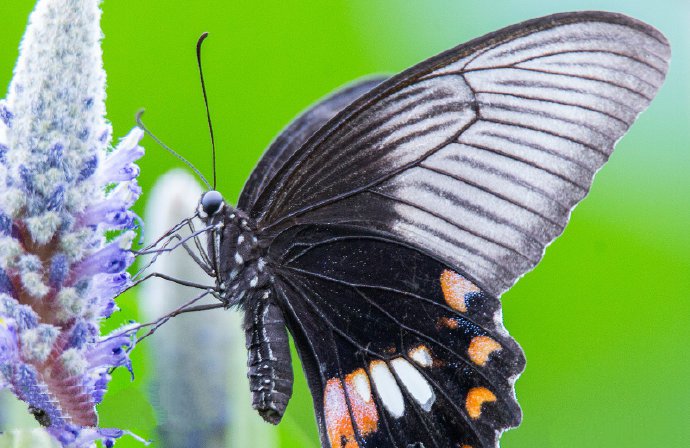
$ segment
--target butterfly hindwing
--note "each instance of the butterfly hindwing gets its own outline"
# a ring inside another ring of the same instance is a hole
[[[514,395],[514,382],[524,366],[524,358],[519,347],[502,326],[499,300],[482,291],[469,279],[423,251],[389,240],[385,236],[340,226],[294,228],[275,243],[277,248],[287,246],[276,269],[276,285],[278,296],[308,374],[324,445],[339,448],[400,446],[451,447],[494,447],[502,431],[519,423],[521,414]]]

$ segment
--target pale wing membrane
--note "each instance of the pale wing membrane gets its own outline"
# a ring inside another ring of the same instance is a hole
[[[563,231],[573,207],[588,193],[593,177],[609,157],[617,140],[621,138],[640,112],[646,108],[664,80],[670,52],[667,42],[658,31],[633,19],[610,13],[574,13],[552,16],[521,24],[479,39],[439,55],[381,84],[335,117],[300,148],[269,183],[251,213],[265,232],[277,234],[295,224],[336,222],[369,227],[420,248],[465,272],[491,294],[499,296],[539,261],[546,246]]]
[[[310,208],[324,199],[331,201],[340,194],[350,195],[353,189],[361,190],[380,181],[382,175],[417,162],[420,157],[433,151],[458,135],[474,120],[476,114],[472,107],[472,95],[466,83],[459,77],[445,77],[420,82],[381,98],[362,113],[349,118],[339,131],[328,134],[320,144],[312,146],[313,138],[295,154],[285,170],[278,173],[258,199],[254,213],[262,222],[270,222]],[[271,205],[262,216],[255,213],[267,206],[263,201],[270,201]],[[329,127],[325,126],[315,137]],[[326,191],[331,193],[324,197]]]
[[[280,169],[283,165],[310,137],[344,108],[386,79],[385,77],[371,77],[351,84],[315,104],[297,118],[285,129],[281,133],[269,147],[247,181],[238,202],[238,208],[245,210],[251,210],[255,200],[265,187],[268,182]]]

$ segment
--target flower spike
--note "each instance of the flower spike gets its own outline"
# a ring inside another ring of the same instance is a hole
[[[27,403],[30,411],[55,439],[65,447],[93,447],[97,440],[110,447],[126,430],[99,428],[95,407],[105,395],[112,367],[123,366],[133,370],[128,355],[134,341],[126,328],[117,330],[118,337],[100,336],[100,323],[116,309],[113,298],[132,282],[126,270],[132,262],[131,242],[138,217],[129,209],[142,192],[135,181],[140,169],[133,163],[145,153],[138,144],[144,133],[136,127],[112,150],[110,125],[105,118],[105,73],[102,66],[99,0],[39,0],[30,18],[6,100],[0,102],[0,385]],[[121,233],[113,238],[112,231]]]

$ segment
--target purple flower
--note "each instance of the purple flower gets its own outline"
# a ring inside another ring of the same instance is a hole
[[[65,447],[93,447],[98,439],[109,447],[127,431],[99,428],[95,407],[104,397],[113,367],[124,366],[131,371],[131,363],[127,355],[133,344],[131,327],[121,328],[111,335],[100,336],[100,322],[116,309],[113,298],[131,283],[126,270],[134,259],[130,249],[136,217],[129,209],[142,191],[135,181],[140,169],[133,163],[144,154],[139,144],[143,131],[134,128],[113,150],[110,145],[111,129],[105,118],[105,74],[102,68],[99,0],[39,0],[30,18],[7,98],[0,102],[0,384],[28,404],[29,409],[50,434]]]

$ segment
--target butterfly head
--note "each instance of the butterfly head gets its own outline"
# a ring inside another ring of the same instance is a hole
[[[204,193],[200,199],[199,208],[199,212],[202,219],[208,219],[221,212],[224,206],[224,201],[223,197],[221,193],[215,190],[211,190]]]

